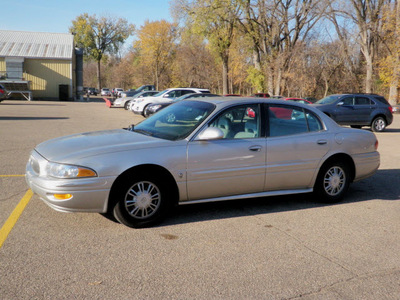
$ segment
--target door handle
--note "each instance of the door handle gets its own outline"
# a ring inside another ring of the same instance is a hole
[[[318,140],[317,143],[319,145],[323,145],[327,144],[327,140]]]
[[[255,146],[250,146],[249,149],[250,151],[257,152],[261,151],[262,147],[258,145],[253,145]]]

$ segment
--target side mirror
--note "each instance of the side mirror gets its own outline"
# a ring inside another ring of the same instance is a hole
[[[216,127],[209,127],[204,130],[197,136],[195,140],[215,140],[222,139],[224,136],[224,134],[222,130]]]

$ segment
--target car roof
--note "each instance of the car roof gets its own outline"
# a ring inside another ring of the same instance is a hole
[[[296,102],[288,102],[281,99],[264,98],[246,97],[229,97],[224,96],[220,97],[210,97],[198,98],[188,99],[184,101],[197,101],[208,102],[214,104],[218,106],[228,106],[234,104],[243,103],[241,104],[256,103],[279,104],[290,105],[294,105],[296,106],[309,108],[310,106],[302,103]]]
[[[208,103],[213,104],[217,107],[216,113],[218,113],[222,110],[231,106],[239,104],[248,105],[257,103],[274,104],[288,106],[303,108],[313,112],[317,115],[322,119],[324,123],[330,127],[338,126],[335,121],[328,117],[320,110],[314,107],[310,104],[304,104],[300,102],[292,101],[287,101],[280,99],[263,98],[247,97],[229,97],[224,96],[220,97],[215,97],[193,98],[185,99],[184,102],[204,102]]]
[[[167,91],[176,90],[196,90],[205,91],[209,91],[209,89],[203,88],[195,88],[189,87],[191,88],[169,88],[165,90],[165,91],[169,90]]]

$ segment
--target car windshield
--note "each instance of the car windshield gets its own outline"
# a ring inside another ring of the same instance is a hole
[[[332,95],[327,97],[326,97],[316,102],[316,104],[331,104],[335,102],[339,97],[340,96],[336,96]]]
[[[190,96],[188,95],[184,95],[182,96],[181,96],[177,98],[176,98],[172,101],[173,103],[178,102],[185,99],[190,98]]]
[[[152,96],[157,97],[158,97],[162,95],[168,91],[169,90],[164,90],[160,92]]]
[[[135,125],[133,131],[158,138],[170,140],[180,140],[185,138],[195,130],[209,115],[213,111],[215,107],[214,105],[209,103],[196,101],[182,101],[169,106],[148,118],[137,125]]]

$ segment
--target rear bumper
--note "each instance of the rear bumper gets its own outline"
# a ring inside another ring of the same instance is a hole
[[[380,165],[380,156],[379,152],[375,151],[375,152],[366,153],[353,155],[353,157],[355,165],[356,172],[355,176],[354,181],[358,181],[371,176],[376,172]]]

